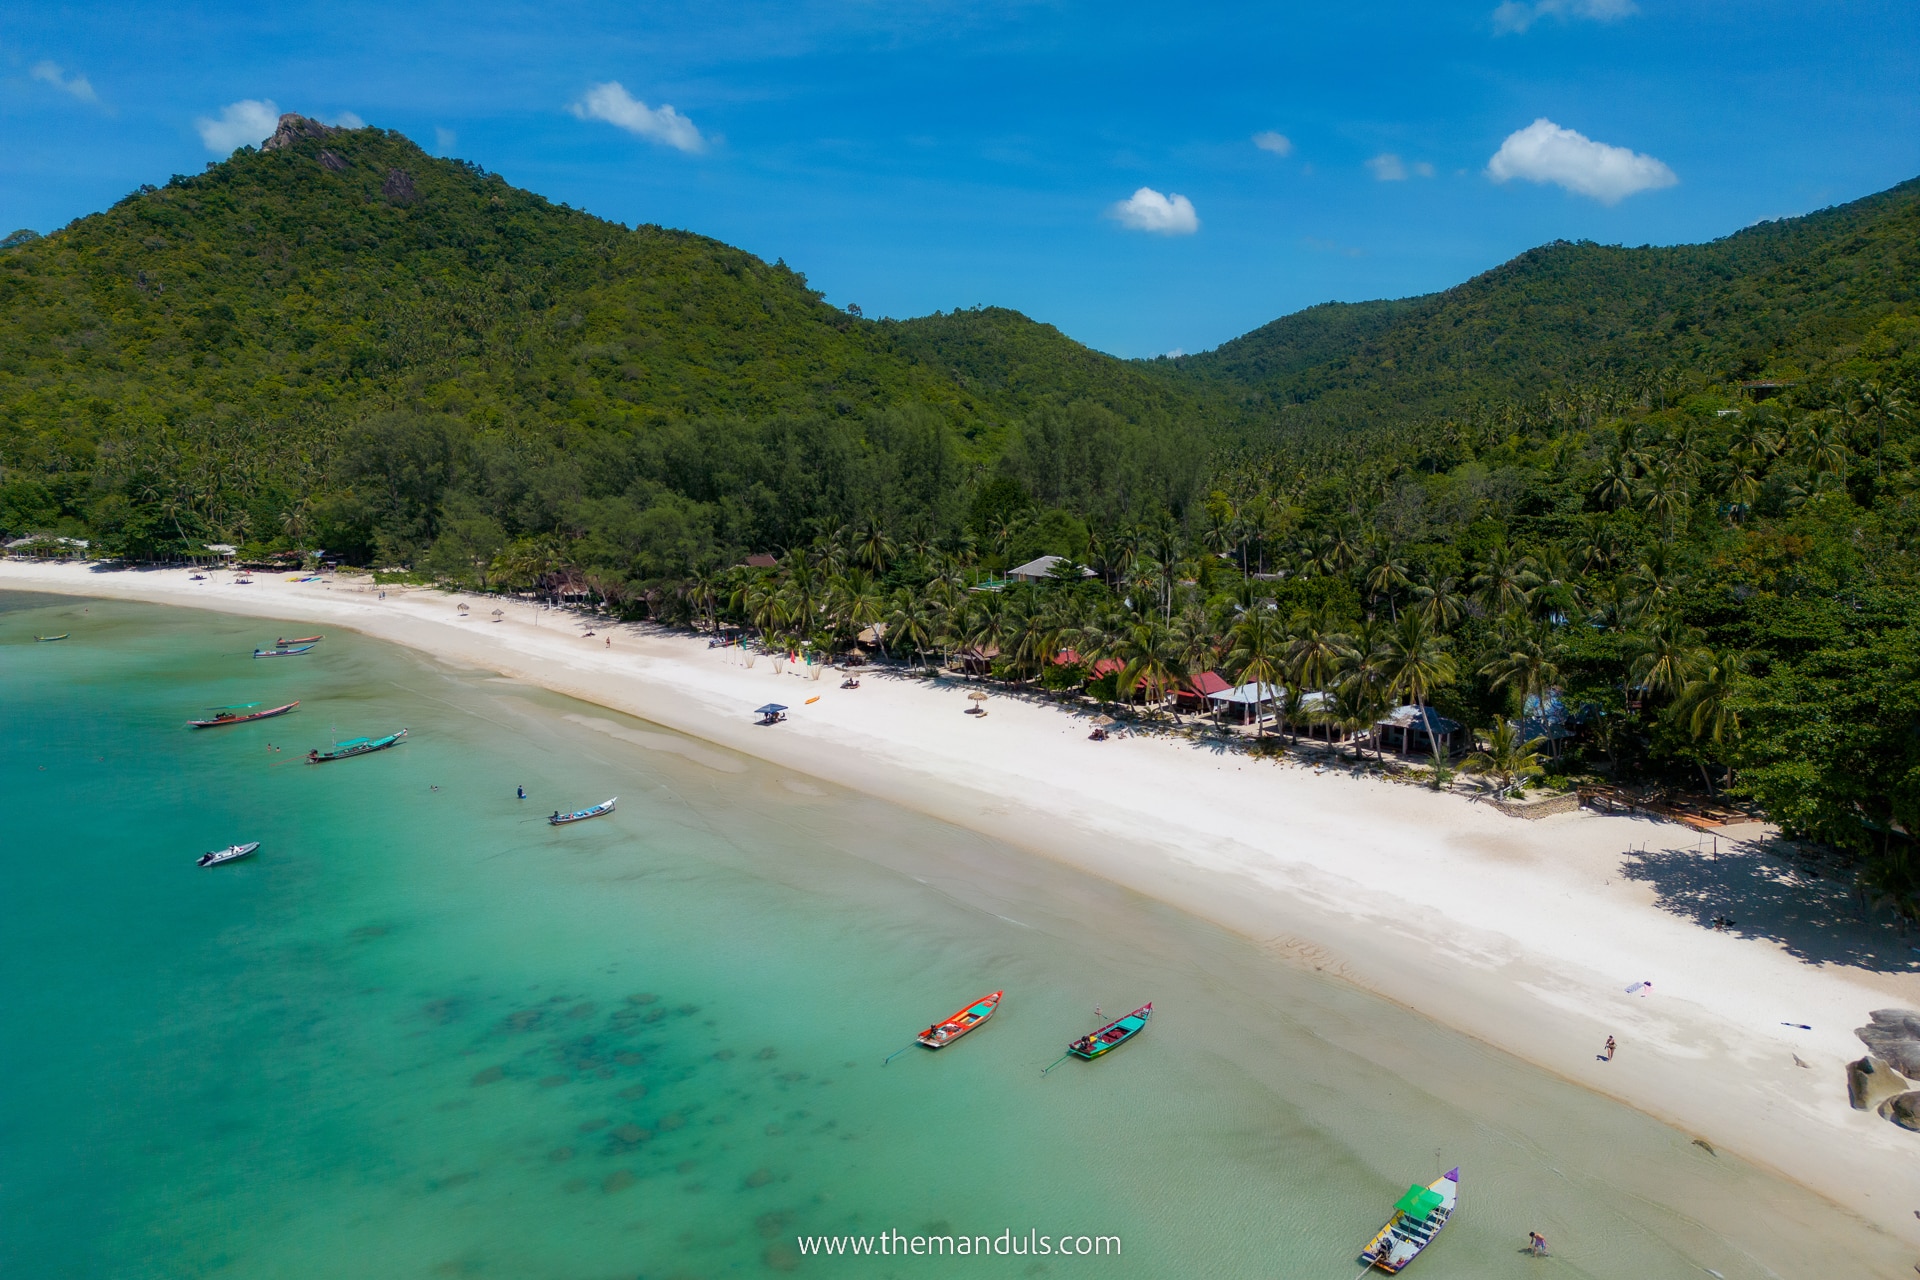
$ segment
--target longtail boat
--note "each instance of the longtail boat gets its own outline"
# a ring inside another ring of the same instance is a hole
[[[1359,1259],[1370,1268],[1393,1274],[1401,1271],[1431,1243],[1450,1219],[1457,1202],[1459,1170],[1456,1166],[1427,1186],[1411,1185],[1394,1207],[1394,1214],[1361,1254]]]
[[[564,814],[557,811],[547,819],[551,825],[563,825],[586,820],[613,812],[618,797],[614,797],[594,806]]]
[[[205,853],[197,859],[196,865],[200,867],[210,867],[241,859],[251,855],[259,848],[260,842],[259,841],[233,845],[220,850]]]
[[[1152,1003],[1149,1003],[1074,1042],[1069,1047],[1069,1054],[1087,1060],[1097,1058],[1124,1043],[1144,1029],[1152,1013]]]
[[[931,1026],[916,1037],[917,1043],[936,1050],[945,1047],[993,1017],[1004,991],[996,991],[972,1002],[947,1018]]]
[[[311,644],[296,647],[265,649],[256,649],[253,653],[254,659],[301,655],[308,652],[315,646]]]
[[[62,633],[58,635],[46,636],[35,636],[36,642],[51,642],[64,640],[70,638],[70,633]]]
[[[212,718],[188,721],[188,726],[197,729],[252,722],[282,715],[296,708],[299,704],[298,700],[280,706],[247,714],[240,714],[249,708],[260,706],[258,702],[229,707],[213,708],[216,714]]]
[[[324,638],[321,634],[307,637],[302,637],[289,640],[284,638],[276,639],[275,648],[286,648],[294,646],[310,646],[319,642]]]
[[[309,763],[324,763],[353,757],[390,748],[406,738],[408,731],[404,728],[396,732],[379,738],[355,738],[338,743],[328,751],[311,750],[306,758]]]

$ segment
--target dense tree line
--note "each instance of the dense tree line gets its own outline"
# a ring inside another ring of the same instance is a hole
[[[1863,888],[1915,915],[1914,825],[1920,814],[1920,689],[1914,452],[1920,384],[1913,187],[1709,245],[1652,251],[1552,245],[1447,295],[1302,313],[1203,358],[1129,363],[1098,355],[1012,312],[979,309],[896,323],[827,306],[797,273],[691,234],[594,220],[375,129],[312,134],[149,190],[46,238],[11,236],[0,249],[0,534],[86,537],[115,557],[165,560],[231,542],[251,556],[311,551],[487,590],[552,589],[667,621],[742,624],[771,645],[836,649],[882,621],[892,655],[918,663],[969,650],[1001,679],[1153,703],[1199,670],[1286,688],[1263,733],[1361,727],[1402,702],[1429,706],[1479,733],[1476,767],[1504,780],[1588,772],[1744,796],[1786,827],[1855,856]],[[1044,552],[1069,558],[1057,580],[982,592],[981,581]],[[1570,737],[1532,740],[1553,705],[1573,717]],[[743,568],[750,552],[777,555],[774,569]]]

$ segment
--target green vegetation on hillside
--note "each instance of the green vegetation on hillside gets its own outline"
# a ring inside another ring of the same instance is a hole
[[[869,323],[826,305],[799,274],[699,236],[647,226],[630,230],[545,201],[466,164],[430,158],[395,133],[308,129],[281,149],[250,151],[5,252],[0,269],[0,531],[88,532],[116,554],[164,558],[215,540],[267,547],[324,545],[357,562],[425,562],[460,573],[518,538],[557,536],[591,549],[597,568],[623,580],[657,580],[696,562],[787,543],[856,516],[950,526],[965,514],[968,477],[1009,451],[1043,484],[1062,448],[1119,453],[1112,484],[1070,485],[1073,500],[1116,517],[1183,502],[1207,450],[1194,448],[1191,397],[1010,312],[970,312],[903,323]],[[1177,426],[1192,462],[1184,469],[1132,465]]]
[[[1733,380],[1823,378],[1883,317],[1912,312],[1920,293],[1920,178],[1865,199],[1803,217],[1759,224],[1709,244],[1635,248],[1561,242],[1534,249],[1451,290],[1391,303],[1329,304],[1287,316],[1211,351],[1164,363],[1187,385],[1240,397],[1243,413],[1280,412],[1296,435],[1310,429],[1348,431],[1377,423],[1454,415],[1572,387],[1658,397],[1663,386],[1690,371]]]
[[[301,128],[275,149],[248,151],[46,237],[11,236],[0,249],[0,534],[80,536],[116,557],[162,560],[230,541],[254,554],[315,550],[487,590],[554,590],[666,621],[743,622],[773,643],[837,648],[879,620],[896,655],[974,649],[1001,679],[1153,701],[1198,671],[1287,686],[1273,729],[1360,728],[1399,702],[1433,707],[1486,740],[1470,764],[1495,778],[1586,776],[1746,797],[1784,826],[1852,857],[1862,893],[1920,917],[1913,832],[1920,821],[1920,424],[1920,184],[1706,245],[1651,250],[1551,244],[1447,293],[1397,302],[1312,308],[1196,358],[1122,363],[1004,309],[875,322],[826,306],[798,273],[692,234],[598,221],[380,131]],[[983,592],[978,580],[1044,552],[1073,558],[1055,581]],[[1566,709],[1565,734],[1530,745],[1554,706]],[[775,569],[739,567],[748,552],[778,553]]]

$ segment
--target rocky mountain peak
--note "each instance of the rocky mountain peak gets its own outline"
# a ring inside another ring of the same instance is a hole
[[[280,116],[275,133],[261,144],[262,151],[288,148],[305,139],[320,139],[339,131],[313,119],[294,113],[285,113]]]

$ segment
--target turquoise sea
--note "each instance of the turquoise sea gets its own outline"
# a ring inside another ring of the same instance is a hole
[[[1353,1277],[1356,1252],[1409,1181],[1463,1166],[1462,1212],[1412,1274],[1422,1277],[1893,1275],[1903,1251],[1828,1203],[1645,1118],[1153,902],[958,828],[608,712],[342,632],[305,657],[253,662],[249,650],[293,629],[194,611],[0,593],[0,991],[0,1275],[11,1277],[492,1277],[531,1280],[799,1275]],[[1118,1235],[1120,1256],[801,1258],[801,1234]],[[1156,1015],[1144,1035],[1107,1058],[1040,1073],[1073,1035],[1151,998]],[[996,1019],[950,1049],[884,1058],[932,1020],[997,987],[1008,993]],[[301,709],[274,722],[193,733],[182,722],[211,705],[294,698]],[[300,763],[308,747],[405,726],[412,736],[394,751],[319,767]],[[542,816],[616,796],[614,817],[556,830]],[[201,871],[199,852],[248,838],[263,841],[251,861]],[[1530,1227],[1553,1242],[1550,1264],[1520,1255]]]

